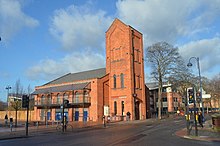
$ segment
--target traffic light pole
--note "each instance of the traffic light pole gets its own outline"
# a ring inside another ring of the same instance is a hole
[[[194,106],[194,115],[195,129],[195,136],[198,136],[198,131],[197,124],[196,111],[196,105],[195,94],[194,96],[194,100],[193,98]],[[194,87],[193,90],[194,92]]]
[[[187,132],[188,137],[190,134],[190,128],[189,130],[190,124],[189,111],[189,107],[187,95],[188,93],[187,92],[187,88],[185,89],[186,91],[185,90],[186,94],[186,105],[185,103],[186,107],[186,115],[187,113],[186,118],[186,120]]]
[[[28,99],[27,110],[27,114],[26,127],[26,136],[28,136],[28,123],[29,111],[29,96],[28,98],[27,101]]]

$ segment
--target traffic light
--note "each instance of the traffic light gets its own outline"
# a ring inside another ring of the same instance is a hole
[[[187,91],[188,95],[187,93],[188,99],[188,103],[190,104],[194,103],[194,97],[195,99],[194,94],[194,89],[192,88],[188,88]]]
[[[23,95],[22,98],[22,108],[27,108],[29,105],[29,96],[25,95]]]

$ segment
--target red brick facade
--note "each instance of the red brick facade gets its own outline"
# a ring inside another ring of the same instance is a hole
[[[146,119],[146,100],[145,91],[144,72],[143,49],[143,43],[142,34],[130,26],[125,24],[116,18],[106,33],[106,65],[105,74],[98,77],[92,77],[83,79],[77,80],[79,78],[78,74],[82,74],[84,73],[71,74],[61,77],[47,84],[35,88],[35,110],[36,120],[44,120],[46,117],[51,120],[59,120],[62,102],[63,99],[68,99],[71,105],[65,109],[65,113],[68,117],[68,121],[102,121],[103,114],[110,116],[112,120],[123,120],[127,112],[131,112],[131,120]],[[46,99],[49,101],[45,107]],[[106,114],[104,111],[104,106],[107,110]],[[102,69],[97,71],[98,73],[104,69]]]
[[[117,105],[117,109],[122,109],[118,110],[116,115],[126,115],[127,111],[131,113],[131,119],[142,119],[146,118],[146,111],[145,92],[144,73],[143,50],[143,45],[142,34],[128,25],[126,25],[116,18],[115,20],[106,33],[106,71],[109,75],[109,104],[111,116],[115,114],[114,109],[114,101]],[[114,87],[114,75],[116,79],[116,87]],[[122,86],[122,75],[125,78]],[[122,106],[124,102],[124,109]]]

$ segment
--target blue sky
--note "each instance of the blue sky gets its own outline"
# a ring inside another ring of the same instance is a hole
[[[105,67],[105,32],[116,17],[142,32],[144,37],[144,48],[158,41],[165,41],[179,48],[180,53],[187,61],[190,57],[195,56],[200,58],[201,74],[206,77],[211,78],[220,72],[220,21],[219,17],[220,13],[220,0],[186,0],[182,1],[170,0],[0,0],[0,34],[1,38],[0,45],[0,100],[6,100],[7,90],[4,88],[8,85],[12,86],[12,91],[17,80],[19,79],[25,91],[29,85],[33,88],[70,72],[76,72]],[[146,78],[150,80],[149,71],[149,66],[146,62]],[[195,66],[194,73],[198,74],[196,67],[196,62],[193,62]]]

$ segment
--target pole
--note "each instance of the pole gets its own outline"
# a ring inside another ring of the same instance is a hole
[[[202,104],[202,118],[203,116],[202,123],[204,120],[204,105],[202,97],[202,86],[201,75],[200,70],[199,57],[197,57],[197,63],[199,74],[200,90],[200,97]]]
[[[62,107],[63,105],[62,112],[62,123],[63,121],[62,128],[62,132],[64,132],[64,99],[63,97],[63,102]]]
[[[188,101],[187,92],[187,88],[185,89],[186,95],[186,101],[185,99],[186,103],[185,106],[186,104],[186,115],[187,113],[186,118],[186,122],[187,129],[187,133],[188,137],[190,134],[190,130],[189,129],[190,125],[189,118],[189,108]]]
[[[136,113],[137,115],[136,110],[136,105],[135,107],[136,101],[136,79],[135,75],[136,77],[135,72],[135,55],[134,40],[134,30],[133,29],[131,30],[132,36],[132,61],[133,59],[132,63],[133,79],[134,88],[133,93],[134,100],[133,98],[134,102],[134,107],[133,105],[134,110],[134,114],[132,115],[134,115],[133,119],[136,120],[137,120],[136,117]]]
[[[27,99],[27,112],[26,125],[26,136],[28,136],[28,124],[29,110],[29,97],[28,95],[26,101]]]
[[[196,105],[195,94],[194,96],[194,100],[193,98],[194,106],[194,115],[195,129],[195,136],[198,136],[198,130],[197,125],[196,112]],[[195,91],[194,88],[193,91]]]

